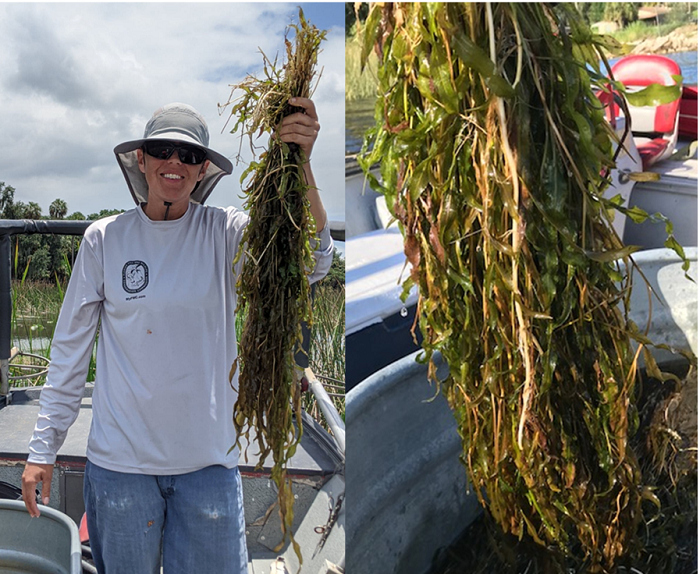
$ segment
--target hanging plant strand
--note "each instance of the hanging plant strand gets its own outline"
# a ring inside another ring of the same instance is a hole
[[[311,306],[308,274],[314,265],[309,239],[315,237],[315,222],[309,208],[306,183],[302,165],[307,159],[299,146],[282,142],[273,132],[285,116],[304,110],[288,104],[291,97],[310,97],[320,45],[326,34],[306,21],[300,9],[299,24],[290,26],[296,33],[293,42],[286,38],[286,62],[281,70],[265,57],[264,80],[251,77],[233,87],[232,93],[243,92],[238,99],[230,101],[231,115],[236,121],[232,134],[239,130],[249,137],[253,149],[253,139],[263,133],[271,133],[268,149],[245,170],[241,183],[248,181],[245,206],[250,216],[234,266],[242,259],[242,269],[237,286],[239,300],[237,313],[247,313],[240,340],[238,358],[232,367],[230,379],[238,369],[238,396],[232,419],[238,434],[237,447],[244,437],[248,444],[254,439],[260,450],[258,468],[271,453],[273,458],[271,476],[278,488],[278,498],[283,537],[278,549],[282,548],[288,534],[301,564],[301,552],[291,530],[293,518],[293,497],[291,481],[286,475],[287,463],[293,455],[302,435],[300,382],[295,373],[294,355],[301,347],[301,321],[311,322]]]
[[[589,572],[611,572],[620,559],[637,548],[636,534],[643,517],[643,501],[659,504],[651,489],[642,485],[640,467],[629,441],[639,425],[634,399],[638,379],[637,358],[643,352],[649,369],[659,371],[646,347],[635,342],[648,342],[628,319],[633,249],[624,246],[611,227],[613,203],[602,197],[613,160],[612,134],[593,89],[610,83],[596,72],[604,52],[571,4],[519,3],[379,3],[372,6],[363,29],[363,58],[376,49],[380,59],[376,124],[367,135],[360,161],[371,185],[384,196],[403,233],[405,254],[412,268],[403,294],[416,284],[419,292],[419,324],[430,375],[437,381],[433,353],[440,352],[450,369],[442,388],[454,413],[463,445],[462,457],[475,492],[503,530],[579,558]],[[379,162],[381,183],[369,170]]]

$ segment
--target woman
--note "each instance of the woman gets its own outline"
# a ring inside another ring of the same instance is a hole
[[[41,481],[43,502],[47,505],[55,457],[79,411],[95,334],[100,323],[96,379],[92,400],[93,420],[88,440],[84,493],[91,547],[99,573],[159,573],[162,558],[165,574],[208,572],[242,574],[248,571],[238,450],[228,451],[236,441],[232,415],[238,381],[229,384],[229,372],[236,355],[235,317],[237,268],[232,267],[249,216],[234,207],[224,209],[202,206],[219,179],[233,170],[230,161],[208,147],[209,135],[205,120],[189,105],[171,104],[156,111],[147,124],[143,138],[116,146],[115,153],[137,207],[122,214],[100,220],[88,227],[74,267],[53,338],[50,367],[22,481],[24,501],[31,516],[40,515],[32,493]],[[312,100],[298,98],[293,103],[306,111],[287,116],[277,132],[282,141],[298,143],[309,159],[320,127]],[[303,166],[309,187],[308,196],[319,236],[311,282],[325,276],[331,264],[333,248],[322,203],[308,162]]]

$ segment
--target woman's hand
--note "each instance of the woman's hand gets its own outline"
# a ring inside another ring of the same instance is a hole
[[[290,104],[299,107],[304,108],[305,112],[298,112],[285,117],[280,124],[277,132],[281,140],[286,143],[295,143],[299,145],[304,152],[307,160],[310,160],[313,147],[318,135],[320,127],[314,103],[311,99],[298,97],[290,99]]]
[[[317,233],[321,231],[326,224],[327,216],[320,197],[310,163],[311,155],[320,127],[314,103],[309,98],[291,98],[290,103],[295,106],[303,108],[304,112],[298,112],[285,117],[280,124],[277,133],[281,140],[286,143],[297,143],[304,152],[306,160],[302,167],[307,186],[307,197],[309,201],[311,212],[315,220]]]
[[[29,514],[33,517],[39,517],[40,515],[36,500],[36,485],[42,481],[42,500],[44,505],[48,505],[49,501],[54,464],[45,464],[27,463],[21,479],[22,485],[22,496]]]

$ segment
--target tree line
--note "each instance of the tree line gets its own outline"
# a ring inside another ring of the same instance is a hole
[[[13,237],[12,254],[12,278],[17,280],[61,282],[67,281],[81,240],[81,236],[70,236],[34,234],[32,235],[17,235]],[[63,199],[56,199],[50,204],[48,217],[43,215],[41,207],[35,202],[14,201],[15,189],[0,181],[0,219],[63,220],[96,220],[123,212],[124,210],[104,209],[97,213],[92,213],[86,216],[79,211],[69,214],[67,204]],[[345,268],[344,261],[336,250],[331,269],[323,282],[337,289],[344,288]]]
[[[17,280],[42,281],[58,281],[62,283],[68,279],[79,245],[81,236],[69,236],[34,234],[32,235],[17,235],[13,237],[12,254],[12,278]],[[102,210],[98,213],[93,213],[86,216],[80,211],[68,214],[67,203],[61,199],[56,199],[50,204],[48,217],[44,215],[40,206],[34,202],[15,201],[15,188],[0,181],[0,219],[63,220],[88,220],[93,221],[108,216],[120,213],[125,210]]]

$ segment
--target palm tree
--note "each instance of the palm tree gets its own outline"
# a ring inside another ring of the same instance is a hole
[[[67,205],[65,201],[61,199],[55,199],[51,204],[49,208],[49,214],[51,219],[64,219],[67,214]]]

